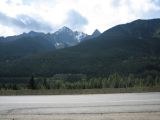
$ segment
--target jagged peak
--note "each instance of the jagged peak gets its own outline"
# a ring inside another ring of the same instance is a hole
[[[92,35],[97,34],[99,34],[100,36],[101,32],[97,29],[95,29],[95,30],[92,34]]]
[[[27,33],[22,33],[24,34],[35,35],[44,34],[46,33],[41,32],[31,31]]]
[[[74,32],[68,27],[64,26],[58,30],[59,32],[66,31],[70,31]]]

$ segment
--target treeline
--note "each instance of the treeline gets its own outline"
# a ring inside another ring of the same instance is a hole
[[[83,74],[57,74],[52,77],[36,77],[32,75],[28,80],[24,81],[24,79],[22,83],[19,82],[17,84],[16,81],[10,82],[12,81],[2,83],[1,81],[0,85],[0,89],[11,89],[15,90],[22,89],[85,89],[104,88],[122,88],[141,87],[152,87],[156,86],[160,87],[160,77],[159,75],[154,73],[155,72],[150,73],[150,74],[146,72],[147,75],[146,76],[144,72],[144,76],[141,75],[141,77],[137,75],[132,74],[126,75],[128,76],[123,76],[117,73],[112,74],[105,77],[93,77],[87,76]]]

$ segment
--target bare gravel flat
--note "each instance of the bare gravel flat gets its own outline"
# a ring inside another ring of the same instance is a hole
[[[160,120],[160,92],[152,92],[148,93],[129,93],[113,94],[109,94],[75,95],[62,95],[36,96],[0,96],[0,120],[12,120],[14,117],[14,120]]]

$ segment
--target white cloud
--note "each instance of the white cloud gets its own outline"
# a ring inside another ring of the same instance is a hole
[[[73,30],[83,30],[84,26],[88,24],[88,22],[86,18],[81,15],[81,14],[74,10],[70,10],[67,15],[68,15],[68,16],[64,24],[66,26],[72,29]]]
[[[85,24],[83,27],[84,32],[91,34],[96,28],[103,32],[105,30],[115,25],[132,21],[133,20],[138,19],[149,18],[160,17],[160,14],[157,13],[160,11],[160,0],[0,0],[0,11],[6,15],[11,17],[15,17],[18,15],[22,15],[20,14],[26,15],[38,20],[42,19],[47,22],[54,28],[52,32],[56,29],[63,26],[68,18],[69,16],[69,11],[73,10],[80,14],[79,15],[84,17],[88,22],[88,24]],[[0,35],[4,35],[17,34],[20,32],[10,32],[13,30],[13,31],[17,31],[16,28],[12,27],[12,28],[6,26],[2,24],[0,25],[5,27],[5,31],[0,30]],[[81,30],[80,26],[79,26],[78,30]],[[22,32],[26,31],[21,29]],[[8,28],[8,33],[7,31]]]
[[[0,26],[1,30],[0,28],[0,35],[6,36],[11,35],[20,34],[16,31],[15,31],[10,27],[5,26],[1,25]]]

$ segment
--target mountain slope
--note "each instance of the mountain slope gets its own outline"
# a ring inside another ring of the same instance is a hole
[[[93,35],[87,35],[84,39],[86,40],[96,38],[101,35],[101,32],[97,29],[91,34]]]
[[[115,73],[127,74],[132,73],[136,74],[143,73],[147,71],[155,71],[160,72],[160,30],[160,19],[155,19],[151,20],[137,20],[127,24],[121,25],[116,26],[106,31],[98,37],[88,41],[85,41],[76,46],[60,50],[53,51],[42,55],[32,56],[16,61],[9,63],[5,66],[10,70],[5,72],[4,69],[0,71],[1,75],[22,76],[29,76],[33,74],[41,76],[51,76],[57,73],[82,73],[90,75],[101,75],[99,76]],[[13,70],[16,68],[16,71]]]
[[[73,46],[79,44],[83,38],[84,38],[88,35],[86,34],[81,32],[75,31],[75,32],[70,29],[66,27],[63,27],[51,35],[52,37],[52,39],[51,40],[55,42],[55,47],[59,48],[63,48]]]
[[[24,33],[20,35],[15,36],[11,36],[4,38],[5,37],[0,37],[0,62],[5,61],[15,60],[29,55],[42,53],[47,52],[53,50],[59,49],[76,45],[80,43],[82,39],[86,37],[87,35],[87,34],[80,32],[77,31],[75,32],[65,26],[54,33],[50,34],[51,33],[46,34],[38,32],[31,31],[28,33]]]
[[[100,31],[97,29],[93,32],[92,37],[93,38],[95,38],[101,35]]]
[[[0,46],[0,57],[1,55],[0,61],[6,60],[5,61],[18,59],[25,56],[32,54],[42,53],[48,51],[55,49],[55,48],[51,43],[46,40],[42,39],[44,38],[40,36],[32,37],[26,37],[28,36],[24,37],[18,39],[14,41],[12,41],[5,43],[1,43]]]

